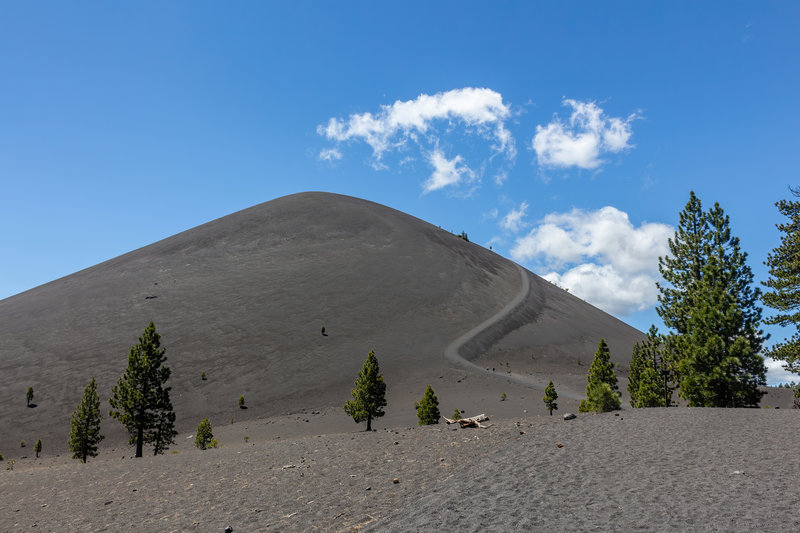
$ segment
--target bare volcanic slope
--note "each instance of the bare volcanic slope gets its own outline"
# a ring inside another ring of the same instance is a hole
[[[97,377],[105,414],[109,392],[126,365],[127,352],[150,320],[156,322],[172,372],[172,397],[180,431],[192,431],[202,417],[209,416],[215,424],[300,410],[342,406],[368,350],[375,349],[388,382],[389,403],[420,397],[426,383],[456,382],[459,372],[487,388],[501,382],[498,376],[462,368],[443,356],[446,345],[499,312],[502,318],[465,343],[459,353],[471,359],[491,358],[491,348],[508,341],[522,355],[529,345],[548,353],[557,370],[559,358],[573,353],[589,362],[601,332],[625,359],[641,333],[544,281],[494,253],[408,215],[368,201],[326,193],[302,193],[278,199],[235,213],[0,302],[0,450],[7,454],[23,440],[43,439],[50,451],[65,450],[70,416],[91,376]],[[123,437],[118,423],[105,419],[106,445]],[[523,289],[521,273],[529,279],[528,289],[514,309],[500,313]],[[37,408],[25,407],[25,390],[33,385]],[[235,402],[244,394],[249,410],[238,410]]]

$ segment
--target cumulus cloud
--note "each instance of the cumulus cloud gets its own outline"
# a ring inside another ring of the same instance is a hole
[[[500,227],[509,232],[516,233],[526,226],[523,220],[526,215],[527,210],[529,206],[528,202],[523,201],[517,209],[513,209],[500,220]]]
[[[657,300],[656,278],[658,274],[658,257],[667,255],[667,241],[675,232],[670,226],[657,223],[644,223],[636,228],[630,221],[627,214],[613,207],[608,206],[595,211],[573,210],[569,212],[548,214],[526,235],[517,239],[511,250],[511,257],[520,262],[532,262],[538,270],[546,272],[544,277],[603,309],[614,314],[624,315],[653,306]]]
[[[409,149],[410,145],[420,148],[433,168],[430,178],[422,187],[428,191],[460,183],[466,175],[476,176],[475,172],[464,165],[460,155],[448,159],[439,148],[442,134],[437,127],[443,123],[446,127],[446,133],[461,128],[463,133],[474,134],[488,141],[492,158],[503,153],[508,161],[513,160],[516,155],[515,140],[505,125],[511,114],[510,106],[504,103],[501,94],[487,88],[472,88],[468,87],[430,95],[421,93],[415,100],[397,101],[390,105],[382,105],[380,111],[374,114],[369,112],[351,115],[346,119],[330,118],[326,124],[317,127],[318,134],[337,143],[363,141],[372,148],[373,166],[382,169],[384,156],[389,152]],[[442,169],[449,164],[453,168]]]
[[[795,382],[798,381],[798,375],[783,369],[783,361],[775,360],[765,356],[765,365],[767,369],[767,379],[768,385],[775,386],[779,384]]]
[[[631,124],[637,114],[631,114],[627,118],[607,117],[601,108],[593,102],[583,102],[565,98],[563,104],[572,108],[572,112],[567,123],[557,117],[546,126],[537,125],[532,144],[540,165],[566,168],[574,166],[584,169],[595,169],[604,162],[601,158],[602,153],[617,153],[632,147],[629,143],[632,133]]]

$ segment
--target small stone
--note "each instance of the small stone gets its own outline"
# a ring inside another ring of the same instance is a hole
[[[566,420],[571,420],[576,418],[578,417],[574,414],[572,413],[568,413],[563,416],[563,420],[568,421]]]
[[[226,526],[224,530],[225,532],[226,533],[232,533],[233,531],[232,527],[230,526]]]
[[[400,480],[398,478],[394,478],[392,482],[395,484],[399,484]]]
[[[369,486],[364,490],[369,491],[371,490],[371,486]]]
[[[558,448],[562,448],[565,446],[561,443],[556,443],[556,445]]]

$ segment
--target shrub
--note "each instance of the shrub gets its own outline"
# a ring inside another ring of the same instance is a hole
[[[245,404],[245,400],[243,395],[241,395],[238,401],[238,404],[239,408],[243,409],[246,408]]]
[[[501,396],[500,401],[505,401],[507,397],[506,393],[504,392],[502,392]]]
[[[607,412],[621,409],[621,402],[619,394],[606,382],[600,382],[590,385],[587,389],[587,399],[581,401],[579,408],[579,412]]]
[[[22,448],[26,447],[26,444],[24,440],[21,440],[20,443],[20,447]]]
[[[29,387],[26,394],[26,406],[30,406],[32,401],[34,397],[34,392],[32,387]]]
[[[202,450],[206,449],[213,439],[212,428],[208,418],[203,418],[198,426],[195,439],[195,443],[196,447]]]
[[[201,373],[201,380],[207,380],[206,374],[203,370]]]
[[[36,458],[38,458],[40,453],[41,453],[42,448],[42,444],[41,439],[38,439],[36,443],[35,444],[35,452]]]
[[[13,470],[16,462],[16,461],[12,459],[7,462],[7,470]]]
[[[461,418],[461,414],[460,410],[456,408],[452,417],[453,420],[460,420]]]

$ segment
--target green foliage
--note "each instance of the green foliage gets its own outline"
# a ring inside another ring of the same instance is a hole
[[[800,201],[781,200],[776,205],[780,213],[790,220],[777,226],[778,230],[783,233],[780,245],[769,254],[765,263],[769,268],[769,280],[762,283],[768,289],[762,296],[763,303],[778,312],[764,320],[766,324],[795,327],[795,334],[788,341],[774,345],[767,354],[771,358],[782,361],[784,369],[800,375]],[[800,191],[793,189],[792,191],[797,197]]]
[[[628,389],[631,399],[631,405],[636,408],[643,407],[661,407],[670,406],[673,391],[674,371],[673,359],[663,342],[662,337],[655,326],[651,326],[647,339],[634,346],[631,362],[629,366],[629,380]]]
[[[13,470],[16,462],[14,459],[12,459],[7,462],[7,470]]]
[[[746,263],[747,254],[741,251],[738,238],[732,236],[729,218],[718,204],[704,212],[701,203],[692,191],[689,201],[680,215],[680,222],[674,238],[669,240],[670,255],[659,259],[659,269],[667,284],[657,284],[660,292],[657,311],[666,325],[674,331],[666,340],[676,356],[680,394],[692,406],[725,407],[757,406],[763,392],[758,388],[766,383],[766,370],[760,351],[764,336],[759,329],[761,309],[756,305],[761,291],[752,288],[753,273]]]
[[[581,401],[579,408],[579,412],[609,412],[621,409],[621,400],[618,392],[614,390],[608,383],[602,382],[592,384],[587,387],[587,399]]]
[[[553,384],[552,380],[550,380],[545,390],[545,396],[542,398],[549,412],[550,416],[552,416],[553,410],[557,410],[558,408],[556,401],[558,397],[558,395]]]
[[[324,325],[322,325],[321,329],[321,333],[324,337],[326,334],[326,329]]]
[[[205,450],[211,442],[213,438],[212,427],[207,417],[202,419],[197,428],[195,439],[195,446],[201,450]]]
[[[26,393],[26,405],[29,406],[33,400],[34,396],[34,392],[32,386],[29,386],[29,387]]]
[[[384,415],[383,409],[386,405],[385,394],[386,385],[380,372],[378,362],[373,351],[370,351],[360,372],[355,382],[355,387],[351,392],[352,400],[347,401],[344,407],[345,412],[352,417],[356,423],[367,421],[367,431],[371,431],[371,420]]]
[[[456,408],[452,417],[453,420],[458,420],[462,419],[460,410]],[[1,458],[0,458],[1,461],[3,459]]]
[[[206,374],[203,370],[201,373],[201,380],[207,380]]]
[[[238,405],[240,408],[244,408],[245,406],[245,399],[243,395],[241,395],[238,400]]]
[[[620,409],[621,405],[616,376],[613,370],[614,366],[610,359],[610,352],[605,340],[601,339],[587,375],[587,399],[582,401],[579,406],[579,412],[602,412]]]
[[[34,447],[36,458],[38,458],[42,450],[42,444],[41,439],[38,439]]]
[[[440,416],[440,413],[438,407],[439,402],[430,384],[428,386],[420,402],[415,402],[415,407],[418,418],[418,425],[427,425],[438,424]]]
[[[507,398],[507,396],[505,392],[502,392],[501,394],[500,401],[505,401]]]
[[[127,368],[114,387],[109,402],[112,408],[110,416],[120,421],[129,432],[129,443],[136,446],[136,457],[141,457],[144,443],[153,444],[154,456],[162,453],[172,444],[177,433],[174,428],[175,416],[169,396],[170,388],[164,385],[171,375],[171,370],[163,364],[166,362],[165,350],[160,347],[160,336],[156,331],[154,324],[150,322],[137,344],[130,348]]]
[[[469,242],[469,239],[467,233],[464,231],[462,231],[460,235],[457,236],[467,242]]]
[[[24,440],[21,440],[20,443],[20,447],[22,448],[26,447],[26,444]]]

